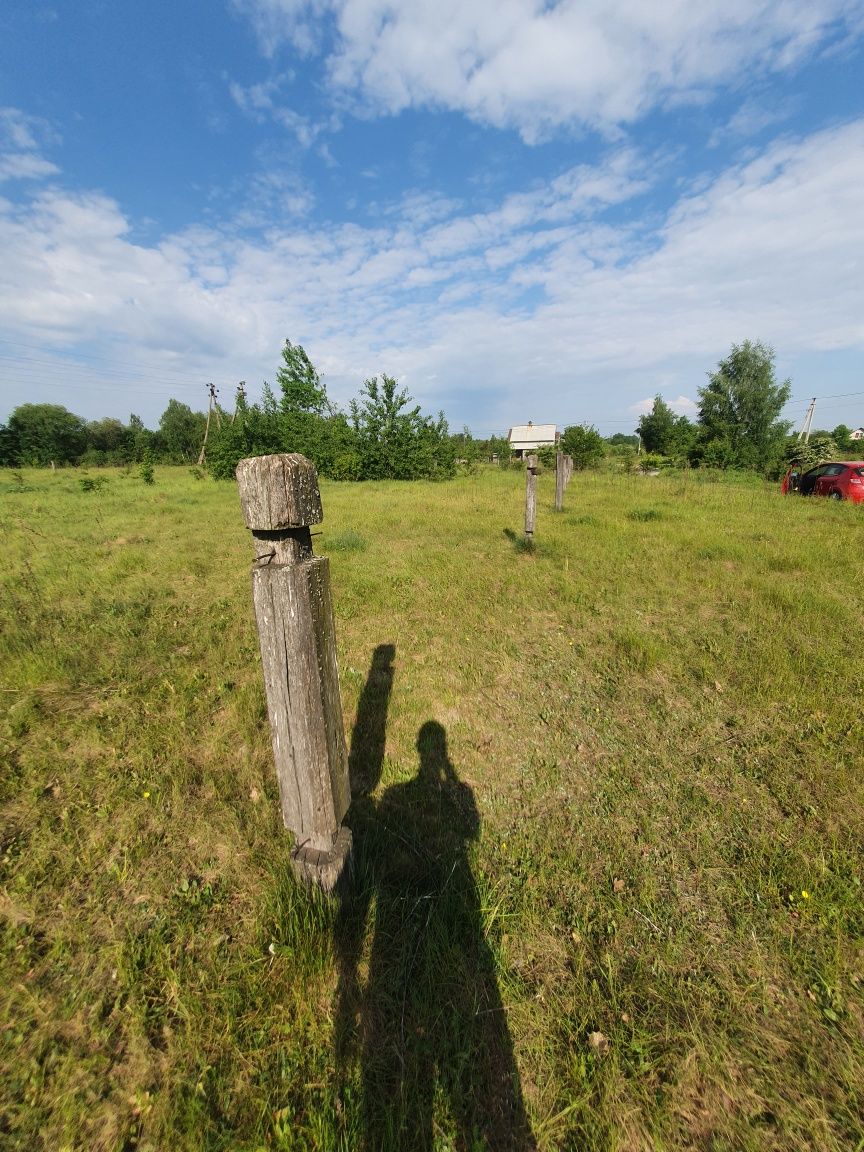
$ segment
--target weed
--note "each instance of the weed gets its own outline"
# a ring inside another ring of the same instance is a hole
[[[108,477],[102,476],[92,477],[90,476],[83,476],[79,478],[79,484],[82,491],[87,492],[98,492],[109,483]]]

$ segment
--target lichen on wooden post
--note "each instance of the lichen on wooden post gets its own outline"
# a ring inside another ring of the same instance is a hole
[[[252,586],[283,822],[294,834],[293,862],[297,877],[331,891],[336,886],[350,856],[351,835],[341,824],[350,803],[348,760],[343,729],[328,558],[313,556],[310,527],[323,519],[315,465],[299,454],[279,454],[241,460],[236,471],[244,520],[252,533],[255,556],[252,569]]]
[[[525,532],[526,539],[533,539],[536,519],[536,479],[539,468],[537,455],[529,455],[526,459],[527,468],[526,473]]]

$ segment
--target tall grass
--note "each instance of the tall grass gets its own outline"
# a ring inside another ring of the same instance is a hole
[[[25,1149],[684,1148],[847,1149],[859,1146],[864,1125],[862,798],[860,510],[697,477],[576,475],[556,516],[552,477],[541,476],[535,550],[518,553],[506,533],[521,532],[524,477],[491,470],[443,484],[323,484],[326,520],[315,548],[331,554],[343,699],[357,797],[350,816],[358,849],[353,890],[341,906],[298,888],[290,877],[289,839],[280,826],[249,589],[250,548],[233,485],[203,483],[182,470],[157,469],[154,487],[119,472],[91,488],[72,473],[24,472],[21,483],[0,484],[0,519],[7,548],[0,590],[2,1063],[0,1146]]]

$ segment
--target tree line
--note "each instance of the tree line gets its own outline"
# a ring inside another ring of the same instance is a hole
[[[241,383],[231,413],[217,407],[212,419],[171,398],[154,431],[133,414],[127,424],[113,417],[89,422],[56,404],[27,404],[17,407],[0,430],[0,466],[121,465],[156,462],[195,465],[206,438],[206,465],[215,478],[232,478],[238,461],[247,456],[278,452],[300,452],[313,460],[321,474],[344,480],[442,478],[454,475],[460,444],[469,434],[451,437],[443,412],[435,418],[423,414],[407,392],[389,375],[367,379],[345,412],[329,401],[324,383],[302,346],[285,340],[275,390],[265,381],[261,403],[249,404]]]
[[[812,432],[808,446],[789,436],[791,425],[779,417],[791,394],[790,380],[780,383],[776,380],[773,349],[759,342],[744,341],[741,345],[733,345],[730,353],[709,376],[707,384],[698,390],[698,416],[695,422],[682,415],[676,415],[660,395],[656,395],[651,411],[641,417],[637,429],[644,452],[663,458],[663,462],[713,468],[750,470],[769,475],[776,475],[785,464],[794,460],[807,464],[852,451],[851,430],[843,424],[831,431]]]
[[[206,436],[206,465],[215,478],[230,478],[242,457],[277,452],[300,452],[313,460],[321,474],[340,480],[441,478],[452,476],[459,464],[470,468],[477,459],[495,457],[506,467],[511,457],[507,437],[474,440],[467,429],[451,435],[443,412],[434,418],[423,414],[405,389],[387,374],[364,381],[358,397],[344,411],[330,401],[322,377],[301,345],[285,340],[274,388],[265,382],[260,403],[249,404],[242,382],[231,412],[216,408],[212,419],[171,398],[154,431],[133,414],[127,424],[113,417],[88,422],[56,404],[21,404],[0,429],[0,466],[109,465],[197,462]],[[557,448],[571,456],[577,469],[592,467],[609,451],[629,457],[639,444],[660,463],[775,473],[792,457],[806,463],[851,451],[850,430],[841,424],[832,433],[814,432],[806,449],[788,438],[790,424],[779,417],[791,393],[790,381],[776,382],[773,350],[760,342],[736,344],[698,391],[699,407],[696,421],[675,414],[659,394],[638,423],[637,435],[616,434],[605,441],[591,424],[567,426]],[[554,465],[555,447],[539,450],[543,464]]]

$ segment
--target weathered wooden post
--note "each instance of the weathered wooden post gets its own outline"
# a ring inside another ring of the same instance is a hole
[[[573,467],[573,460],[572,456],[568,455],[565,458],[565,489],[572,479]]]
[[[278,454],[240,460],[236,472],[245,524],[252,532],[255,555],[252,570],[252,586],[283,821],[296,837],[292,858],[296,875],[307,883],[315,883],[328,892],[335,888],[351,853],[351,833],[341,825],[351,800],[335,645],[335,635],[328,558],[313,556],[310,527],[323,519],[317,476],[312,462],[297,454]]]
[[[556,453],[556,476],[555,507],[558,512],[563,511],[563,499],[566,482],[566,473],[565,456],[560,451]]]
[[[536,517],[536,483],[538,468],[538,457],[530,454],[527,458],[526,485],[525,518],[525,539],[533,539]]]

